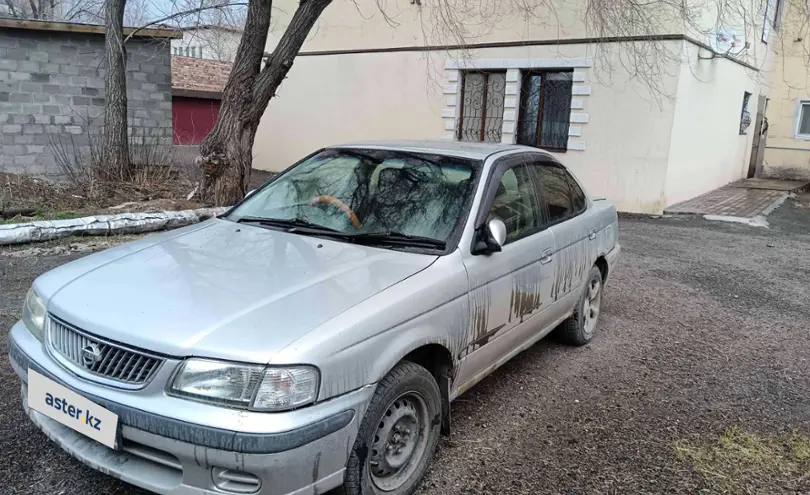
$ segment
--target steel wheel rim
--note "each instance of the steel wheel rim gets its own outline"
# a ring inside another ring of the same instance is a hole
[[[589,283],[587,292],[585,296],[583,304],[584,331],[587,336],[592,335],[597,324],[600,311],[602,290],[601,292],[602,284],[600,279],[592,279]]]
[[[383,491],[393,491],[404,485],[418,467],[427,447],[430,421],[427,404],[423,396],[414,390],[401,395],[390,403],[377,423],[368,456],[368,470],[371,480],[377,488]]]

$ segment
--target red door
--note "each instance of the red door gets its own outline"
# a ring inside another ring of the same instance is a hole
[[[182,97],[173,97],[172,102],[173,134],[173,143],[179,145],[194,145],[199,144],[212,128],[218,116],[221,101],[213,99]]]

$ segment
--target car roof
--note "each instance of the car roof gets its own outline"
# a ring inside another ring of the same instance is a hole
[[[330,147],[333,148],[349,148],[390,150],[450,156],[464,158],[482,160],[496,153],[512,151],[523,151],[547,154],[544,150],[525,146],[496,143],[478,143],[454,141],[417,141],[398,140],[394,141],[376,141],[349,143]]]

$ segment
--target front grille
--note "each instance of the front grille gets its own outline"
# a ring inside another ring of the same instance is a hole
[[[143,386],[152,379],[163,362],[161,358],[96,337],[79,330],[49,315],[49,325],[48,338],[51,348],[72,365],[88,373],[132,387]]]

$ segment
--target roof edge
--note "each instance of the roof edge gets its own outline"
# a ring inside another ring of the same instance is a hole
[[[87,34],[105,34],[105,28],[101,25],[46,21],[23,19],[0,18],[0,28],[33,30],[38,31],[48,31]],[[133,38],[162,38],[177,39],[182,38],[182,32],[174,29],[165,29],[147,28],[135,30],[138,28],[124,28],[122,33],[126,36],[132,34]]]
[[[225,26],[220,26],[208,24],[197,24],[199,25],[183,26],[177,28],[181,31],[209,30],[218,30],[230,32],[235,33],[243,33],[243,30],[241,29]]]
[[[211,91],[173,87],[171,92],[173,97],[177,97],[196,98],[205,99],[222,100],[222,91]]]

